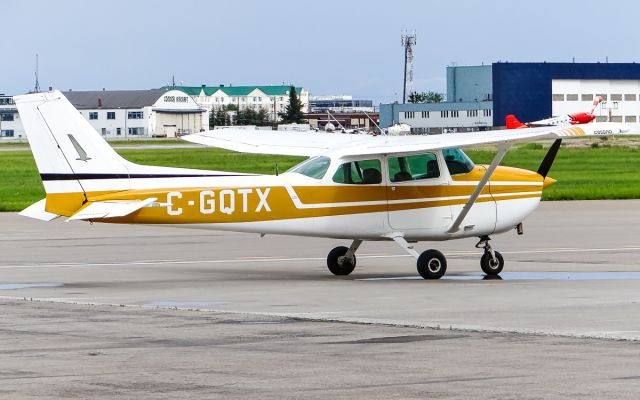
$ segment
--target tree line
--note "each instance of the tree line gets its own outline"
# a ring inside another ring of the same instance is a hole
[[[444,95],[435,91],[421,92],[412,91],[407,98],[407,102],[412,103],[440,103],[444,101]]]

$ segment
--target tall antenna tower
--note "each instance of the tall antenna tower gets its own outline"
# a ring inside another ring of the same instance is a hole
[[[40,92],[39,78],[38,73],[39,75],[39,57],[37,53],[36,52],[36,56],[35,75],[35,83],[34,92],[36,93]]]
[[[415,31],[410,33],[406,31],[401,35],[401,45],[405,48],[404,65],[404,78],[403,93],[402,104],[406,103],[407,97],[407,93],[411,93],[413,80],[413,46],[417,44]]]

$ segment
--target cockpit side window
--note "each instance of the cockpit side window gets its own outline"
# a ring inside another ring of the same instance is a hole
[[[326,173],[330,165],[330,158],[322,156],[318,156],[309,159],[291,168],[288,172],[292,172],[297,173],[316,179],[322,179]]]
[[[449,171],[450,175],[454,175],[467,173],[472,171],[474,167],[474,164],[462,150],[458,149],[444,149],[442,152],[446,164]]]
[[[389,157],[388,162],[390,180],[394,183],[408,181],[436,178],[440,176],[440,172],[437,157],[434,153],[426,153],[422,154],[394,157]]]
[[[382,181],[381,166],[380,160],[374,159],[370,160],[363,160],[347,162],[340,165],[333,176],[333,181],[337,183],[348,184],[380,184]]]

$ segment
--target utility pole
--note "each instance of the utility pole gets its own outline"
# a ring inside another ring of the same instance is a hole
[[[417,44],[415,31],[411,33],[405,32],[401,36],[401,45],[405,48],[404,63],[404,72],[403,95],[402,104],[406,103],[407,97],[407,89],[409,89],[409,94],[412,90],[413,74],[413,46]]]
[[[35,84],[34,91],[35,93],[39,93],[40,92],[39,77],[39,57],[37,53],[36,54],[36,58],[35,77]]]

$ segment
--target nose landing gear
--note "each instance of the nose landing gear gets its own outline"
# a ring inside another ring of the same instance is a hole
[[[497,251],[493,250],[490,244],[490,238],[487,236],[482,236],[480,240],[475,247],[484,249],[484,253],[480,261],[480,265],[482,270],[486,275],[491,276],[496,276],[503,270],[504,264],[504,260],[502,255]]]
[[[356,263],[355,253],[362,242],[362,240],[354,240],[349,248],[343,246],[339,246],[330,251],[327,258],[327,266],[331,273],[340,276],[349,275],[355,269]]]

